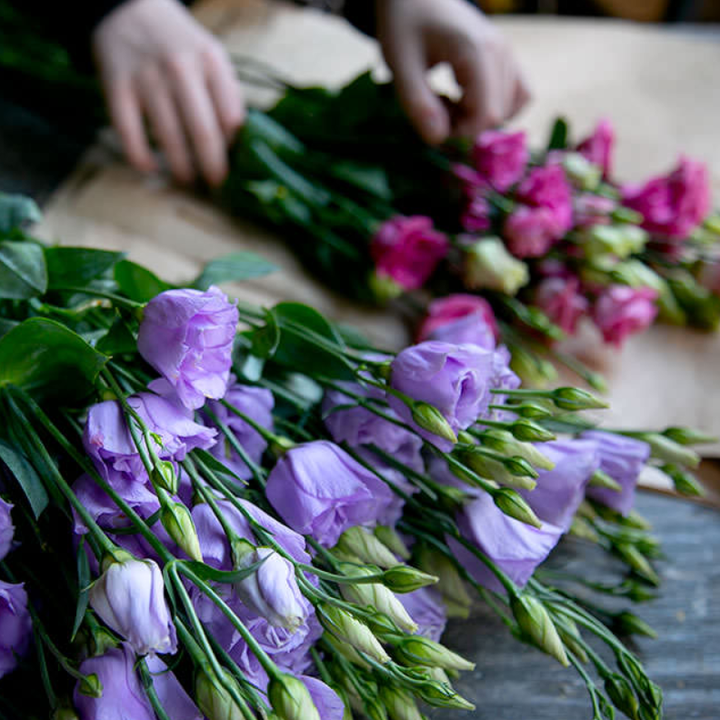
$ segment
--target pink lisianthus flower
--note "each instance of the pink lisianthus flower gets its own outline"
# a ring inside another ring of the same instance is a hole
[[[449,248],[449,241],[444,234],[434,229],[432,219],[426,216],[396,216],[382,224],[371,241],[370,251],[378,274],[389,278],[405,290],[412,290],[421,287],[431,275],[440,260],[446,256]]]
[[[463,229],[469,232],[479,233],[489,230],[491,226],[490,217],[490,205],[486,199],[478,195],[474,197],[470,198],[460,219],[460,222]]]
[[[520,184],[517,190],[517,199],[526,205],[536,208],[541,208],[549,210],[552,221],[551,225],[553,229],[554,239],[560,239],[572,226],[572,213],[571,190],[564,171],[560,165],[551,165],[532,169]]]
[[[458,293],[434,301],[429,305],[428,312],[418,331],[418,342],[432,339],[450,342],[472,342],[488,349],[494,349],[499,333],[497,322],[490,304],[482,297],[470,294]],[[458,335],[452,339],[450,335]]]
[[[526,144],[524,131],[511,133],[497,130],[489,130],[480,134],[476,139],[472,152],[473,159],[478,173],[497,191],[503,193],[520,180],[528,163],[529,155]]]
[[[574,224],[578,227],[584,228],[600,224],[606,225],[612,222],[611,214],[615,209],[616,205],[615,201],[609,198],[590,193],[583,193],[578,195],[574,199]]]
[[[681,157],[678,165],[669,175],[654,177],[643,186],[627,186],[622,189],[622,200],[624,205],[642,214],[644,220],[641,226],[653,234],[669,239],[683,239],[697,227],[707,215],[710,209],[710,190],[708,172],[705,164],[686,157]]]
[[[589,301],[580,292],[580,280],[575,276],[568,277],[549,277],[542,281],[538,287],[535,300],[537,305],[547,314],[551,321],[558,325],[567,334],[571,335],[575,333],[578,321],[589,310]]]
[[[657,314],[658,309],[655,303],[659,293],[654,289],[646,287],[635,288],[622,285],[613,285],[606,289],[599,297],[594,308],[593,317],[606,342],[613,344],[617,347],[621,347],[627,337],[644,329],[651,325]]]
[[[508,216],[504,224],[503,233],[508,248],[513,255],[519,258],[538,257],[545,255],[557,239],[557,225],[551,209],[543,207],[537,207],[519,206]]]
[[[585,157],[589,161],[598,166],[602,169],[604,179],[608,179],[612,171],[612,157],[615,139],[615,132],[611,122],[607,119],[601,119],[592,134],[578,145],[577,151]]]

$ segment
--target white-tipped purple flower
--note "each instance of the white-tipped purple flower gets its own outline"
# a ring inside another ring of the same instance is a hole
[[[379,513],[388,506],[385,500],[391,492],[384,482],[357,462],[339,447],[328,441],[315,441],[294,446],[280,458],[270,474],[266,486],[266,497],[287,524],[299,533],[311,535],[324,546],[333,546],[344,531],[352,526],[375,523]]]
[[[18,658],[24,655],[29,645],[32,629],[31,619],[27,607],[28,600],[23,584],[11,584],[0,580],[0,678],[14,669],[18,663]]]
[[[588,496],[615,510],[623,515],[627,515],[633,508],[635,496],[635,490],[639,476],[650,455],[650,446],[645,442],[635,439],[601,431],[589,431],[582,434],[582,438],[595,443],[600,460],[600,469],[622,486],[620,491],[598,487],[589,487],[587,491]]]
[[[467,428],[486,410],[491,398],[490,390],[493,373],[493,352],[471,344],[457,345],[436,341],[427,341],[401,351],[392,362],[391,386],[415,401],[434,407],[442,416],[454,433]],[[416,421],[417,416],[407,404],[388,392],[388,403],[404,421],[416,427],[419,434],[444,451],[452,449],[453,442],[418,425]]]
[[[238,310],[217,287],[211,287],[206,292],[190,289],[171,290],[161,293],[147,304],[138,337],[138,349],[143,358],[159,372],[174,388],[182,404],[191,409],[201,408],[207,398],[218,399],[225,395],[229,380],[233,342],[238,324]]]
[[[90,606],[109,627],[127,640],[138,654],[173,653],[177,650],[176,632],[164,594],[164,584],[162,574],[157,564],[151,560],[138,560],[126,553],[127,560],[110,562],[101,576],[92,586],[89,593]]]
[[[6,502],[0,498],[0,561],[3,560],[11,548],[14,535],[14,528],[11,517],[12,504]]]

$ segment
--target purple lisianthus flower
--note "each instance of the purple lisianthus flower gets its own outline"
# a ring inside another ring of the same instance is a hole
[[[566,532],[569,528],[576,511],[584,498],[587,485],[593,473],[598,469],[600,462],[595,442],[574,439],[539,443],[536,448],[556,465],[552,470],[540,470],[536,488],[531,491],[519,490],[540,520],[562,528]]]
[[[175,389],[182,404],[191,409],[201,408],[207,398],[218,399],[223,397],[227,389],[232,361],[231,354],[239,317],[237,309],[218,288],[213,286],[204,292],[191,289],[172,290],[161,293],[147,304],[138,335],[138,349],[143,358],[168,380]]]
[[[506,515],[497,507],[489,494],[483,492],[471,503],[464,507],[457,517],[458,527],[465,538],[470,541],[502,570],[516,585],[523,587],[539,564],[543,562],[562,536],[564,529],[545,522],[540,530]],[[447,539],[456,557],[481,585],[491,590],[501,592],[504,588],[484,563],[452,537]]]
[[[410,593],[398,594],[398,598],[408,612],[412,619],[418,626],[417,633],[434,641],[439,642],[446,626],[447,620],[446,610],[439,592],[433,588],[424,587]]]
[[[341,698],[333,689],[317,678],[305,675],[298,676],[307,689],[318,712],[321,720],[343,720],[345,713],[345,706]]]
[[[399,353],[392,362],[391,386],[416,401],[422,401],[434,406],[445,418],[455,433],[468,427],[486,410],[490,400],[491,379],[493,374],[493,352],[471,344],[457,345],[436,341],[428,341],[407,348]],[[413,419],[410,407],[393,395],[388,395],[389,404],[403,420],[417,428],[418,433],[443,451],[450,451],[452,443],[418,426]]]
[[[519,388],[522,382],[518,376],[510,367],[511,355],[506,346],[500,345],[494,352],[492,358],[492,376],[490,382],[490,386],[494,389],[511,390]],[[494,410],[490,413],[490,417],[496,420],[512,420],[515,416],[508,412],[500,410]],[[495,393],[492,398],[492,404],[496,405],[500,405],[505,403],[507,396],[503,394]]]
[[[389,491],[385,483],[357,462],[338,446],[328,441],[315,441],[297,445],[286,452],[279,460],[269,475],[265,490],[267,498],[285,522],[299,533],[312,535],[317,541],[326,546],[333,546],[344,531],[351,527],[376,522],[379,507],[377,496],[385,497]]]
[[[155,656],[148,656],[145,661],[149,670],[153,677],[153,685],[161,705],[172,720],[203,720],[203,715],[186,692],[173,672],[169,671],[165,663],[159,658]]]
[[[421,455],[422,441],[418,436],[358,405],[349,408],[334,410],[340,406],[353,405],[354,400],[339,390],[330,390],[325,393],[322,408],[325,424],[333,439],[338,443],[345,442],[354,447],[372,444],[391,455],[397,460],[417,471],[422,471],[423,463]],[[383,391],[374,387],[347,382],[338,384],[354,394],[373,399],[384,399]],[[399,419],[396,413],[390,408],[377,406],[385,414]]]
[[[273,431],[272,409],[274,405],[274,397],[268,389],[234,383],[235,377],[231,376],[232,383],[223,399],[264,428]],[[217,418],[232,430],[238,442],[246,452],[251,461],[258,463],[267,447],[267,443],[260,434],[246,422],[219,402],[211,401],[207,406]],[[220,433],[217,442],[211,449],[212,454],[242,479],[248,479],[251,475],[249,468],[230,444],[226,437]],[[208,423],[212,425],[212,419]]]
[[[6,502],[0,498],[0,561],[3,560],[11,548],[14,535],[14,527],[12,523],[11,514],[12,504]]]
[[[84,446],[100,472],[107,478],[111,469],[120,472],[126,472],[143,482],[148,478],[129,430],[119,401],[105,401],[90,407],[83,437]],[[155,443],[155,449],[160,459],[180,461],[194,448],[208,449],[215,444],[217,431],[194,422],[190,412],[169,400],[152,393],[141,393],[128,397],[127,402],[138,414],[147,425],[151,433],[157,434],[162,439],[162,445]]]
[[[636,439],[601,431],[589,431],[582,434],[581,438],[595,442],[600,460],[600,469],[621,485],[621,491],[615,491],[607,488],[591,487],[587,488],[587,496],[626,516],[633,508],[638,478],[650,455],[650,448],[648,444]]]
[[[130,556],[122,562],[112,562],[89,590],[89,603],[101,619],[112,629],[124,637],[138,654],[161,653],[174,653],[177,649],[176,630],[165,598],[162,572],[153,560],[137,560]]]
[[[32,622],[27,608],[28,598],[23,583],[17,584],[11,584],[0,580],[0,678],[15,669],[18,663],[18,658],[24,655],[29,645],[32,629]]]

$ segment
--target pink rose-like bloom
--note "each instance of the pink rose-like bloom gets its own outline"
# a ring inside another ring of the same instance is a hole
[[[566,177],[564,169],[559,165],[549,165],[531,170],[520,184],[517,190],[517,196],[520,201],[532,207],[550,209],[552,218],[555,239],[560,239],[572,226],[572,214],[571,189]]]
[[[470,198],[460,219],[460,222],[463,229],[469,232],[483,232],[489,230],[491,226],[490,217],[490,205],[486,199],[478,195]]]
[[[603,178],[606,179],[611,175],[612,169],[612,156],[615,139],[615,133],[611,122],[607,119],[601,119],[592,134],[578,145],[577,151],[585,157],[589,161],[601,168],[603,172]]]
[[[644,287],[635,288],[621,285],[613,285],[603,292],[597,301],[594,310],[594,319],[602,333],[605,341],[620,347],[628,336],[645,329],[653,322],[657,313],[655,302],[658,296],[658,292],[652,288]]]
[[[584,193],[574,197],[574,224],[579,227],[588,227],[600,224],[606,225],[612,222],[611,214],[616,206],[615,201],[609,198],[589,193]]]
[[[407,291],[421,287],[431,275],[438,263],[448,253],[449,245],[447,237],[442,233],[434,229],[432,219],[426,216],[397,216],[383,223],[373,238],[370,247],[371,256],[375,263],[377,272],[390,278]]]
[[[476,139],[472,152],[473,159],[478,172],[498,192],[504,192],[521,179],[524,172],[529,158],[529,154],[526,145],[524,132],[509,133],[497,130],[490,130],[482,133]]]
[[[508,248],[513,255],[519,258],[539,257],[547,253],[557,239],[556,222],[550,209],[519,206],[507,218],[504,225],[503,234]]]
[[[483,298],[476,295],[457,293],[434,301],[429,305],[428,312],[418,331],[418,343],[430,339],[460,344],[469,342],[488,349],[494,349],[499,336],[499,329],[491,305]],[[462,324],[458,322],[462,320],[466,321]]]
[[[623,188],[623,204],[641,213],[644,218],[642,226],[651,233],[670,239],[684,239],[707,215],[710,208],[710,190],[708,173],[706,165],[686,157],[681,157],[677,168],[668,175],[653,178],[642,186],[627,186]]]
[[[161,374],[175,390],[180,401],[188,409],[202,408],[206,398],[219,399],[223,397],[227,389],[232,361],[232,348],[238,322],[238,310],[219,289],[213,286],[204,292],[191,289],[180,289],[163,292],[147,304],[138,335],[138,349],[143,358]]]
[[[551,321],[557,325],[566,333],[571,335],[575,333],[578,320],[588,312],[589,302],[580,292],[580,281],[576,276],[566,277],[549,277],[542,281],[538,287],[536,297],[536,304],[547,314]]]
[[[485,179],[475,170],[469,166],[461,163],[454,163],[451,167],[451,172],[462,184],[464,193],[469,197],[475,195],[480,191],[487,189],[488,185]]]

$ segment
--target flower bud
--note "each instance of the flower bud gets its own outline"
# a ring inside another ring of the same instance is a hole
[[[471,290],[485,289],[498,291],[510,296],[514,296],[518,290],[529,282],[529,271],[527,265],[510,254],[502,240],[495,237],[489,237],[476,242],[465,250],[463,260],[463,280],[466,287]]]
[[[93,674],[85,675],[81,681],[78,689],[81,694],[95,698],[100,698],[103,693],[103,686],[97,675],[94,672]]]
[[[714,443],[719,439],[691,428],[679,427],[670,427],[664,430],[662,434],[680,445],[690,445]]]
[[[445,669],[474,670],[475,664],[453,652],[441,644],[422,636],[407,636],[398,639],[395,648],[395,656],[402,663],[411,667],[418,665],[432,667],[439,667]]]
[[[403,287],[389,276],[382,273],[372,272],[368,278],[368,285],[374,299],[380,304],[385,304],[405,293]]]
[[[478,475],[504,485],[516,488],[531,490],[535,488],[536,483],[533,479],[526,477],[519,477],[515,475],[507,468],[505,464],[487,456],[480,447],[472,447],[453,452],[458,460]],[[459,474],[459,478],[471,485],[475,485],[474,480],[466,475]]]
[[[589,191],[595,190],[598,186],[602,178],[602,168],[591,162],[581,154],[576,152],[568,152],[563,155],[562,165],[566,175],[573,185],[582,190]]]
[[[636,211],[621,205],[614,208],[611,214],[612,219],[620,223],[627,223],[635,225],[641,225],[644,219],[642,214]]]
[[[423,720],[413,696],[405,690],[394,686],[384,685],[379,690],[380,698],[387,710],[391,720]]]
[[[656,433],[634,433],[632,436],[649,444],[652,457],[674,464],[687,466],[693,468],[697,468],[700,462],[700,458],[698,454],[692,450],[676,442],[667,436]]]
[[[380,613],[386,615],[400,628],[408,632],[413,633],[417,631],[417,625],[412,619],[403,605],[397,598],[385,585],[378,583],[362,583],[352,584],[340,583],[341,593],[345,599],[366,608],[373,608]],[[371,568],[348,564],[343,564],[340,569],[349,576],[356,575],[367,576],[375,574]]]
[[[500,487],[493,492],[493,499],[496,505],[502,512],[511,517],[527,524],[540,528],[542,524],[525,500],[516,491],[509,488]]]
[[[584,663],[588,662],[588,657],[586,651],[580,643],[581,635],[574,621],[570,619],[566,619],[565,621],[569,627],[569,630],[562,627],[557,627],[557,630],[564,645],[580,662]]]
[[[441,412],[436,408],[428,403],[420,401],[414,401],[411,407],[412,419],[421,428],[453,443],[457,443],[457,438],[451,426]]]
[[[472,600],[466,588],[463,580],[455,565],[447,556],[423,544],[418,555],[418,566],[428,573],[439,578],[437,588],[441,594],[450,614],[451,608],[454,616],[467,617],[472,604]]]
[[[516,345],[511,348],[512,355],[511,359],[510,368],[522,379],[522,384],[540,388],[544,388],[557,379],[557,371],[551,363],[534,354],[528,352],[520,346]]]
[[[394,528],[382,525],[377,525],[373,531],[375,537],[395,555],[405,560],[409,559],[411,555],[410,551],[401,537]]]
[[[617,634],[625,636],[634,635],[641,635],[655,639],[658,636],[656,632],[650,625],[634,614],[627,611],[620,611],[614,618],[614,626]]]
[[[436,584],[439,579],[437,576],[431,575],[423,572],[414,567],[403,565],[398,565],[383,572],[383,581],[384,585],[394,592],[402,594],[412,592],[426,586]]]
[[[701,497],[706,494],[703,486],[694,475],[673,464],[666,464],[661,467],[663,472],[671,478],[676,491],[684,495]]]
[[[475,706],[457,693],[451,686],[443,683],[429,681],[422,685],[416,690],[416,694],[423,700],[431,706],[452,709],[467,710],[471,711],[475,709]]]
[[[384,665],[390,658],[378,640],[366,624],[353,617],[350,613],[335,606],[324,603],[316,606],[317,616],[325,630],[341,641],[347,642],[357,650],[366,654]]]
[[[176,495],[178,491],[178,477],[172,462],[165,460],[158,460],[155,464],[151,472],[150,477],[152,483],[154,487],[163,489],[172,495]]]
[[[198,706],[207,720],[244,720],[244,714],[229,692],[221,683],[213,671],[208,667],[198,673],[195,682],[195,699]],[[225,684],[231,684],[239,692],[237,681],[227,670],[223,670]]]
[[[272,678],[268,686],[268,698],[273,709],[281,720],[320,720],[319,712],[313,702],[308,690],[301,680],[286,672]]]
[[[637,573],[654,585],[659,585],[659,579],[655,571],[650,563],[644,555],[633,545],[626,543],[619,543],[613,547],[620,557]]]
[[[569,531],[571,535],[596,543],[600,541],[598,533],[585,518],[576,516],[572,521]]]
[[[647,232],[638,226],[629,224],[617,225],[607,225],[597,224],[590,227],[585,233],[583,248],[587,257],[591,259],[608,255],[623,259],[631,255],[642,251],[647,243],[649,236]]]
[[[365,669],[370,669],[370,665],[364,660],[354,647],[345,642],[340,640],[328,632],[323,639],[331,645],[339,655],[354,664]],[[351,687],[349,691],[353,691]]]
[[[572,411],[607,408],[608,404],[586,391],[572,387],[563,387],[555,389],[551,394],[551,397],[556,407],[565,410]]]
[[[196,529],[190,512],[186,506],[181,503],[175,503],[171,502],[163,505],[160,516],[161,521],[163,526],[173,540],[191,559],[202,562],[203,558]]]
[[[598,470],[594,471],[589,481],[588,485],[592,487],[599,487],[609,489],[618,492],[622,491],[622,486],[610,476],[599,468]]]
[[[510,456],[519,457],[530,463],[534,466],[546,470],[551,470],[556,466],[554,462],[540,452],[534,445],[525,442],[519,441],[513,436],[511,432],[505,430],[491,429],[483,432],[481,439],[482,444],[500,453]]]
[[[638,717],[639,704],[628,681],[617,673],[610,673],[605,679],[604,687],[607,694],[615,706],[629,717],[634,719]]]
[[[537,647],[558,660],[564,667],[568,667],[569,663],[564,647],[554,623],[541,601],[531,595],[524,594],[512,596],[510,604],[511,609],[523,635],[526,639]]]
[[[279,458],[296,445],[293,441],[286,437],[282,436],[275,436],[270,443],[268,447],[269,450],[276,459]]]
[[[554,434],[540,425],[528,419],[521,418],[513,422],[508,431],[513,435],[515,439],[525,442],[545,442],[553,440],[557,437]]]
[[[341,554],[384,568],[389,568],[400,564],[393,554],[376,536],[359,526],[355,526],[344,531],[334,549]]]
[[[507,410],[517,414],[522,418],[533,419],[537,419],[551,417],[553,414],[551,410],[547,407],[538,403],[523,402],[518,404],[512,404],[507,406]]]
[[[51,720],[80,720],[79,716],[73,707],[65,705],[58,705],[54,711],[51,716]]]

